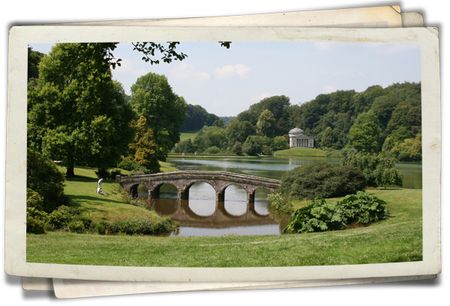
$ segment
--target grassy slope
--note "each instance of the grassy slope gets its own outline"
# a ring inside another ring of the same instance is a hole
[[[27,246],[27,260],[33,262],[46,262],[66,264],[96,264],[142,266],[215,266],[220,267],[243,266],[279,266],[312,265],[353,264],[408,261],[422,260],[422,221],[421,190],[399,189],[397,190],[374,190],[370,191],[386,201],[391,215],[389,219],[364,227],[331,232],[275,236],[268,236],[182,237],[107,236],[64,233],[51,233],[44,235],[28,235]]]
[[[274,152],[274,156],[281,157],[301,157],[305,156],[312,157],[326,157],[327,153],[324,151],[320,149],[312,148],[289,148],[291,149],[282,150]]]
[[[97,180],[94,169],[89,168],[75,168],[76,177],[65,181],[65,186],[64,191],[66,196],[68,196],[72,204],[79,207],[82,212],[90,217],[94,222],[98,222],[102,220],[113,221],[132,219],[148,218],[154,220],[160,218],[157,214],[144,208],[127,204],[124,200],[118,186],[115,182],[103,181],[103,189],[107,194],[107,196],[103,196],[96,193],[97,184]]]
[[[182,141],[186,140],[191,139],[191,141],[193,141],[198,132],[199,131],[194,131],[196,132],[181,132],[180,135],[180,141]]]

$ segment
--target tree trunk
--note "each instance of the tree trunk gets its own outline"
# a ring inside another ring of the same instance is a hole
[[[66,173],[66,177],[71,178],[69,177],[73,177],[75,176],[74,171],[74,162],[73,157],[69,157],[68,159],[68,163]]]

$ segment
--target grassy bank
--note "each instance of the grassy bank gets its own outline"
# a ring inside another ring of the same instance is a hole
[[[75,167],[76,177],[65,180],[64,194],[69,198],[71,205],[79,208],[81,212],[95,223],[102,221],[112,222],[139,219],[147,219],[156,223],[162,219],[154,212],[141,207],[128,204],[125,200],[124,196],[121,192],[118,184],[112,181],[103,181],[103,189],[107,194],[106,196],[100,195],[96,193],[97,183],[97,178],[95,174],[95,170],[91,168]]]
[[[327,152],[323,150],[314,148],[291,148],[289,149],[276,151],[273,155],[277,157],[325,157],[327,156]]]
[[[187,141],[185,140],[191,139],[192,142],[198,133],[198,131],[194,131],[192,132],[181,132],[180,135],[180,142],[183,141]]]
[[[143,266],[175,266],[196,267],[200,266],[219,267],[250,266],[279,266],[353,264],[413,261],[422,260],[422,219],[421,190],[404,189],[394,190],[373,190],[369,191],[387,202],[390,215],[388,219],[369,226],[333,232],[299,234],[276,236],[237,236],[215,237],[163,237],[141,236],[106,236],[55,232],[44,235],[27,235],[27,261],[44,263],[110,265]],[[110,191],[113,186],[104,186]],[[301,201],[296,206],[305,205]],[[98,204],[104,206],[103,202]]]

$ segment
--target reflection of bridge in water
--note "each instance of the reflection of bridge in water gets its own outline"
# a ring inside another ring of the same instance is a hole
[[[259,213],[255,210],[248,210],[241,215],[234,215],[229,213],[225,208],[224,202],[218,202],[214,211],[211,215],[203,216],[197,214],[190,208],[188,200],[174,199],[162,199],[158,200],[153,200],[151,207],[157,212],[162,215],[168,215],[174,220],[179,221],[182,225],[187,226],[217,228],[243,226],[271,224],[277,224],[268,214],[264,215]]]
[[[242,226],[269,224],[275,223],[269,215],[265,215],[258,213],[255,209],[255,194],[257,189],[262,189],[271,192],[275,191],[280,185],[280,181],[263,177],[219,171],[175,171],[177,172],[160,173],[156,174],[129,176],[117,176],[116,181],[134,198],[138,198],[138,185],[144,185],[147,190],[147,200],[150,207],[155,208],[156,211],[163,206],[172,207],[170,215],[172,219],[180,221],[183,225],[203,227],[219,227]],[[189,189],[196,183],[207,183],[214,189],[215,195],[215,210],[210,216],[201,216],[195,213],[189,206]],[[246,204],[247,206],[245,213],[238,216],[231,214],[225,209],[225,194],[227,187],[232,185],[239,187],[245,190],[247,194]],[[168,199],[160,199],[160,189],[163,184],[168,184],[176,187],[177,198],[172,200]]]

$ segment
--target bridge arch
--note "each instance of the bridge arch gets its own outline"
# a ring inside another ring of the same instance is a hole
[[[213,215],[216,209],[216,190],[211,182],[206,181],[202,180],[198,180],[187,185],[184,190],[181,194],[181,201],[183,202],[187,200],[189,208],[194,215],[201,217],[207,217]]]
[[[223,189],[224,195],[224,200],[223,202],[225,213],[234,217],[242,216],[246,214],[248,209],[248,193],[246,189],[242,186],[235,184],[229,184]]]
[[[265,216],[269,215],[270,211],[269,212],[270,206],[270,202],[268,198],[268,195],[271,191],[263,187],[258,187],[255,189],[254,196],[254,213],[260,216]]]

